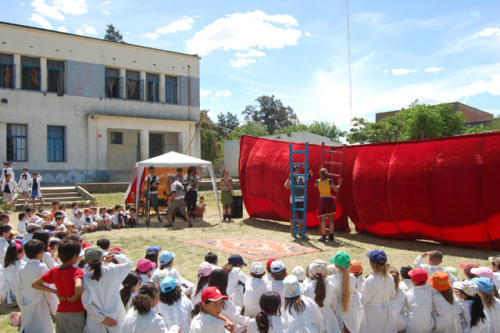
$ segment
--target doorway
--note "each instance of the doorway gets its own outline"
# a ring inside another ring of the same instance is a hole
[[[164,135],[161,133],[149,133],[149,158],[154,157],[160,155],[164,153]]]

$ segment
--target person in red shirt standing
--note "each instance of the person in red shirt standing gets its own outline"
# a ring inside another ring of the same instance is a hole
[[[83,270],[75,266],[78,261],[81,248],[79,243],[74,240],[66,239],[60,243],[58,250],[59,259],[64,263],[61,266],[53,268],[32,283],[32,288],[53,293],[58,296],[60,301],[56,315],[56,331],[59,333],[83,333],[85,326],[85,309],[82,304],[81,299],[81,295],[83,291],[82,280],[84,274]],[[49,284],[55,284],[57,290],[45,286],[44,283]]]

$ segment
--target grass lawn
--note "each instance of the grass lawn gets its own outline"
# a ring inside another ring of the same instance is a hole
[[[156,244],[177,254],[174,265],[180,272],[182,276],[194,282],[197,275],[197,267],[202,261],[207,249],[196,247],[183,242],[187,240],[200,239],[207,239],[230,236],[247,235],[282,241],[293,241],[305,246],[311,246],[323,248],[328,251],[282,258],[290,271],[296,265],[306,266],[316,259],[322,259],[326,261],[338,251],[345,250],[350,254],[352,259],[361,261],[366,273],[370,271],[366,252],[376,248],[382,249],[387,252],[390,264],[398,268],[404,265],[413,265],[413,261],[416,256],[426,251],[433,250],[441,250],[444,255],[443,267],[448,266],[454,266],[458,268],[461,262],[470,261],[489,267],[487,257],[498,253],[485,250],[452,247],[426,241],[407,241],[383,239],[366,234],[350,233],[336,233],[336,242],[324,244],[318,241],[317,230],[308,230],[311,240],[307,241],[295,240],[290,236],[288,223],[255,219],[251,218],[244,211],[244,217],[231,223],[220,222],[213,192],[202,192],[208,205],[204,221],[200,222],[194,222],[194,228],[188,228],[186,223],[181,219],[177,219],[173,229],[164,229],[165,222],[161,225],[153,217],[151,227],[146,228],[141,220],[141,227],[133,229],[114,230],[109,232],[97,232],[84,235],[87,242],[94,243],[100,238],[106,237],[110,239],[112,247],[118,247],[127,251],[127,255],[135,262],[144,256],[146,248]],[[123,197],[123,193],[112,193],[110,194],[96,194],[98,206],[110,206],[120,203]],[[17,332],[17,329],[8,325],[8,312],[2,311],[0,315],[0,332]],[[228,255],[221,252],[216,252],[219,257],[220,264],[225,264]],[[11,214],[11,220],[14,226],[17,222],[17,214]],[[249,274],[249,266],[245,270]]]

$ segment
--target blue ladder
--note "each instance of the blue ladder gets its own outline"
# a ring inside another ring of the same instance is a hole
[[[289,145],[289,153],[290,173],[292,174],[290,191],[291,191],[292,200],[291,205],[292,210],[293,230],[293,235],[295,239],[299,233],[303,239],[306,239],[306,223],[307,201],[308,168],[308,154],[309,146],[307,141],[305,144],[305,150],[293,150],[293,147],[291,143]],[[294,174],[293,171],[296,166],[304,166],[304,174]],[[294,156],[304,156],[304,162],[294,162]],[[303,208],[296,207],[296,199],[303,200],[304,203]],[[303,177],[304,181],[304,185],[296,184],[296,177]],[[303,197],[296,196],[296,189],[304,189]],[[297,226],[297,222],[302,222],[302,229],[298,230]],[[302,218],[297,218],[297,212],[303,211]]]

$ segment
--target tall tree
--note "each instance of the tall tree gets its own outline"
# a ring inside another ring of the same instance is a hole
[[[106,33],[104,37],[104,40],[115,42],[117,42],[124,43],[123,38],[118,29],[113,26],[112,24],[108,24],[107,26]]]
[[[293,110],[290,106],[284,106],[282,102],[273,95],[269,96],[264,95],[256,98],[257,105],[247,105],[243,112],[246,122],[263,123],[269,133],[272,134],[278,129],[289,126],[298,122],[297,117]]]
[[[240,139],[242,135],[263,136],[268,135],[267,128],[261,123],[251,122],[247,122],[247,123],[241,126],[237,127],[230,133],[228,138],[231,140],[238,140]]]
[[[217,118],[218,118],[217,122],[218,128],[220,135],[225,137],[228,136],[231,131],[235,128],[239,126],[240,122],[237,116],[231,112],[224,113],[222,113],[218,114]]]
[[[345,136],[346,132],[343,131],[338,128],[334,123],[330,123],[323,121],[315,121],[310,125],[308,126],[308,130],[312,133],[327,137],[333,141],[340,141],[340,138]]]
[[[215,128],[214,124],[208,115],[208,110],[201,110],[200,113],[200,117],[201,127],[200,131],[201,149],[201,158],[212,162],[216,165],[219,161],[220,163],[214,143],[215,141],[221,151],[222,145],[218,138],[218,134]]]

